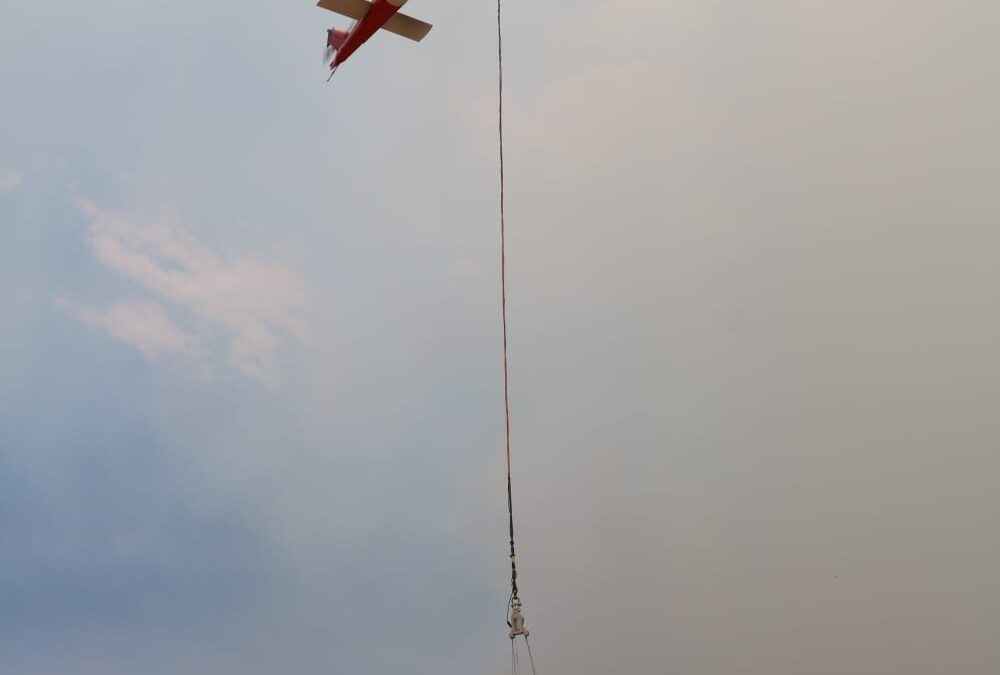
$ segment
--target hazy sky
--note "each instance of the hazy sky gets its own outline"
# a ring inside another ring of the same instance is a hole
[[[0,9],[0,671],[5,675],[501,674],[510,670],[503,612],[507,582],[498,288],[494,4],[414,0],[406,11],[436,25],[421,45],[380,34],[326,83],[321,57],[327,26],[348,23],[305,2],[59,0]],[[845,675],[995,675],[1000,669],[1000,303],[1000,48],[996,0],[759,0],[586,0],[575,3],[508,2],[505,12],[510,303],[515,489],[522,594],[540,671],[553,675]]]

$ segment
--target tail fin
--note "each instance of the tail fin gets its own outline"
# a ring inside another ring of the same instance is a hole
[[[333,28],[328,30],[328,38],[327,45],[329,49],[338,50],[343,45],[350,33],[347,31]]]

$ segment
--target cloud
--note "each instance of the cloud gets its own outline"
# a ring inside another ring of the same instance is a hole
[[[685,133],[692,105],[691,85],[687,80],[688,68],[680,57],[664,58],[664,52],[681,52],[690,39],[681,28],[708,13],[702,4],[685,0],[667,5],[653,0],[603,0],[556,12],[541,21],[557,21],[564,28],[559,37],[558,58],[551,59],[545,68],[525,68],[518,60],[530,58],[515,50],[510,53],[511,69],[519,72],[505,88],[504,122],[507,150],[515,176],[518,163],[538,167],[549,176],[578,180],[581,174],[603,169],[622,173],[616,162],[656,161]],[[495,88],[473,80],[454,95],[452,108],[463,134],[463,146],[483,156],[496,155],[497,94]]]
[[[3,176],[0,176],[0,192],[7,192],[12,191],[18,187],[22,182],[21,176],[12,170],[8,170]]]
[[[305,338],[306,328],[298,313],[308,304],[305,283],[294,269],[281,263],[264,262],[249,256],[226,259],[166,218],[150,223],[133,214],[105,210],[86,200],[78,200],[77,207],[91,219],[89,234],[91,248],[98,261],[145,288],[159,298],[189,312],[207,331],[220,334],[226,344],[226,359],[230,366],[247,375],[271,381],[276,377],[276,355],[285,337]],[[91,324],[97,322],[118,337],[135,346],[153,347],[153,354],[168,349],[191,356],[201,352],[196,339],[168,319],[159,305],[138,305],[125,303],[100,312],[84,315]],[[155,328],[165,332],[154,339]]]
[[[540,149],[550,161],[564,165],[576,166],[597,164],[614,157],[633,157],[642,149],[657,151],[666,137],[666,133],[650,133],[663,124],[667,111],[665,92],[652,66],[647,62],[636,60],[625,64],[595,66],[563,76],[549,83],[526,107],[523,114],[515,117],[514,132],[519,143],[527,147]]]
[[[635,48],[612,60],[591,58],[562,69],[549,71],[548,77],[521,90],[515,89],[505,94],[504,126],[507,151],[513,167],[521,162],[542,168],[547,174],[570,176],[574,179],[596,167],[609,167],[620,161],[652,160],[660,156],[683,130],[682,125],[688,115],[682,89],[687,85],[676,70]],[[495,132],[497,112],[496,91],[474,84],[454,94],[452,109],[463,135],[463,146],[481,156],[496,155]],[[602,22],[601,11],[594,13],[584,13],[571,20],[580,51],[585,55],[593,51],[593,25]]]
[[[127,301],[116,303],[104,309],[95,309],[78,307],[61,298],[57,303],[88,324],[103,329],[110,335],[133,347],[153,361],[167,355],[183,355],[197,359],[204,358],[205,352],[197,338],[180,328],[167,316],[163,307],[157,303],[138,301]]]

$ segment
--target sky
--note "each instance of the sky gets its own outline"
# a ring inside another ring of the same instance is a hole
[[[499,312],[495,4],[416,0],[405,11],[436,25],[422,44],[378,34],[325,84],[325,28],[348,23],[308,3],[58,1],[0,9],[0,672],[11,675],[504,674],[511,666],[503,607],[509,593]],[[505,113],[513,471],[520,587],[539,671],[557,674],[994,675],[1000,668],[1000,490],[1000,305],[1000,198],[999,5],[989,0],[760,0],[587,0],[505,5]]]

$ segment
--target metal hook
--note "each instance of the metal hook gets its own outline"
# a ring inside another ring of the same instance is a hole
[[[523,635],[526,639],[530,632],[526,629],[523,615],[521,602],[519,598],[515,596],[511,601],[510,611],[510,619],[508,623],[512,627],[508,635],[512,641],[517,635]]]

